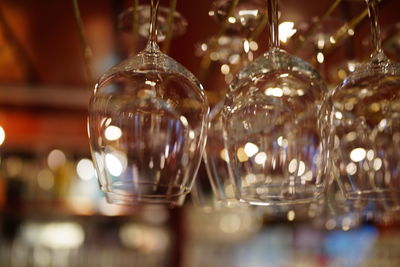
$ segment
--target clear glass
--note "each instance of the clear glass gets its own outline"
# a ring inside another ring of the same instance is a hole
[[[266,10],[264,0],[240,0],[236,1],[228,0],[220,0],[214,2],[209,14],[215,17],[217,21],[226,25],[225,34],[219,37],[217,41],[217,46],[212,53],[212,59],[217,59],[221,64],[225,64],[221,66],[221,72],[225,77],[225,82],[230,83],[237,72],[245,66],[253,59],[253,55],[252,51],[257,49],[257,45],[252,39],[256,33],[258,28],[265,26],[264,22]],[[235,196],[233,185],[230,181],[226,155],[226,151],[224,147],[222,113],[224,99],[217,99],[217,104],[213,107],[210,117],[207,145],[203,156],[208,179],[197,179],[194,188],[192,196],[195,203],[205,208],[219,209],[224,208],[235,208],[248,207],[248,204],[238,201]],[[212,47],[213,37],[209,43],[200,45],[201,52],[207,51],[208,47]],[[224,95],[228,89],[226,85],[226,90],[220,90]],[[226,21],[228,14],[230,18],[228,22]]]
[[[330,145],[333,152],[333,164],[337,181],[346,198],[351,199],[363,199],[373,201],[382,200],[391,207],[399,207],[400,199],[400,153],[398,148],[400,143],[400,65],[392,62],[383,54],[379,37],[379,29],[375,9],[375,1],[367,1],[371,20],[373,51],[370,60],[361,65],[336,88],[330,94],[327,104],[330,109],[330,124],[332,129],[330,141]]]
[[[312,202],[322,194],[326,184],[325,176],[326,168],[325,142],[320,129],[319,108],[326,89],[325,84],[317,72],[307,63],[279,49],[278,28],[278,16],[277,1],[268,1],[269,18],[271,41],[269,50],[242,70],[232,84],[226,98],[223,113],[225,149],[226,149],[230,176],[235,189],[235,196],[241,200],[257,205],[285,205]]]
[[[152,1],[150,35],[146,49],[112,68],[102,76],[96,86],[90,101],[88,125],[91,150],[101,188],[105,193],[107,200],[112,203],[125,204],[150,203],[162,203],[174,205],[182,204],[182,197],[190,192],[195,177],[201,160],[205,144],[209,109],[208,103],[201,85],[191,73],[171,58],[161,53],[156,43],[156,24],[158,1]]]
[[[363,211],[367,204],[367,201],[345,199],[335,179],[330,179],[329,184],[327,187],[327,191],[319,202],[319,206],[317,210],[316,215],[313,219],[312,224],[317,227],[328,230],[340,230],[347,231],[357,227],[363,223]]]
[[[213,61],[217,61],[222,64],[227,64],[221,70],[222,74],[225,75],[225,80],[229,85],[232,81],[233,77],[241,68],[254,59],[253,52],[258,49],[258,44],[253,40],[265,26],[266,10],[264,0],[216,0],[212,6],[209,15],[214,17],[220,23],[223,31],[216,41],[214,36],[207,41],[200,44],[196,52],[199,56],[203,56],[211,47],[212,51],[210,56]]]
[[[225,22],[227,16],[232,8],[231,17],[229,20],[228,28],[227,30],[228,34],[232,34],[243,37],[248,38],[250,33],[256,29],[261,20],[265,13],[265,0],[237,0],[236,5],[232,7],[233,4],[235,4],[233,0],[218,0],[213,3],[209,14],[216,18],[220,22]]]
[[[151,5],[139,5],[136,11],[137,13],[138,34],[144,38],[148,38],[149,34],[149,29],[151,21]],[[168,7],[159,7],[158,11],[157,22],[157,41],[162,42],[166,38],[168,25],[168,15],[170,11]],[[118,27],[121,31],[128,32],[132,32],[133,12],[133,8],[132,6],[119,15],[118,20]],[[183,35],[186,31],[188,24],[186,20],[179,12],[175,11],[173,17],[172,32],[173,36]]]
[[[316,62],[321,64],[317,58],[317,52],[323,52],[324,49],[331,44],[331,36],[337,32],[345,23],[343,19],[335,17],[329,16],[321,18],[318,17],[314,17],[309,20],[302,22],[297,25],[297,31],[291,39],[295,46],[294,49],[297,52],[295,53],[300,55],[304,58],[313,58]]]
[[[380,34],[382,46],[383,51],[388,58],[396,62],[400,62],[400,22],[396,22],[398,23],[391,24],[384,27],[380,30]],[[362,41],[363,48],[368,52],[373,49],[371,45],[370,36],[366,36]]]
[[[210,114],[210,126],[208,130],[208,139],[204,155],[203,156],[206,169],[213,195],[213,207],[230,207],[245,206],[245,203],[239,202],[234,193],[234,188],[229,176],[228,165],[228,155],[226,150],[224,147],[223,131],[222,110],[224,101],[222,101],[215,106]]]
[[[334,85],[335,86],[340,83],[347,77],[357,69],[361,63],[357,60],[352,60],[347,58],[340,62],[336,65],[331,66],[328,75],[330,83]]]
[[[218,38],[217,47],[213,51],[213,60],[217,61],[221,64],[227,64],[230,66],[237,65],[241,65],[243,60],[243,54],[245,53],[244,46],[244,40],[242,37],[234,35],[223,35]],[[196,55],[201,56],[206,56],[206,54],[213,41],[212,38],[206,41],[199,44],[196,49]]]
[[[384,39],[383,40],[383,48],[389,58],[394,60],[398,62],[399,60],[400,62],[400,22],[395,23],[397,24],[393,24],[383,28],[382,33]]]

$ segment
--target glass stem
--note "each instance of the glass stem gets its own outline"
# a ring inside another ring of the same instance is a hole
[[[370,20],[371,25],[372,43],[373,51],[371,55],[372,59],[382,54],[382,47],[380,37],[380,28],[378,23],[378,19],[376,9],[376,4],[377,0],[366,0],[366,2],[368,6],[368,12]]]
[[[268,8],[268,19],[270,40],[269,44],[269,48],[270,50],[274,50],[279,49],[280,44],[279,40],[278,25],[278,0],[267,0]]]
[[[159,49],[157,42],[157,20],[158,14],[159,0],[151,0],[151,10],[149,34],[149,38],[147,43],[146,50],[153,52],[158,51]]]

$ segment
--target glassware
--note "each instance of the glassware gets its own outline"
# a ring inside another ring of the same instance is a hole
[[[321,21],[318,21],[318,18],[314,18],[307,22],[301,23],[299,26],[295,36],[294,36],[298,43],[300,43],[296,49],[299,53],[297,55],[303,58],[309,58],[312,62],[315,67],[322,76],[326,75],[325,74],[325,58],[326,56],[324,50],[327,46],[331,45],[331,36],[337,32],[345,23],[342,19],[334,17],[324,17]]]
[[[390,59],[394,61],[400,61],[400,22],[397,22],[397,23],[386,26],[381,29],[381,35],[380,33],[381,38],[382,48],[386,56]],[[365,48],[368,52],[372,49],[370,40],[370,36],[368,36],[362,40],[363,48]]]
[[[386,37],[383,42],[383,48],[389,58],[398,61],[400,60],[400,22],[397,23],[393,25],[390,25],[384,28],[383,31]]]
[[[233,184],[231,182],[229,177],[227,152],[224,147],[222,114],[222,110],[224,101],[220,101],[212,110],[210,114],[210,126],[208,130],[208,139],[205,151],[203,156],[208,178],[209,178],[211,191],[209,193],[213,195],[210,198],[214,201],[209,205],[215,208],[245,206],[245,203],[240,203],[235,197]]]
[[[319,206],[313,219],[313,225],[319,228],[324,228],[327,230],[337,230],[339,229],[345,231],[358,227],[362,223],[362,219],[363,210],[367,203],[365,201],[345,199],[335,179],[330,179],[327,187],[327,191],[324,196],[320,201]]]
[[[324,139],[320,130],[319,109],[326,87],[319,75],[309,64],[279,49],[278,28],[278,17],[277,0],[268,1],[268,6],[271,41],[269,50],[242,70],[232,84],[226,98],[223,113],[225,147],[227,154],[230,176],[235,188],[235,196],[241,200],[257,205],[285,205],[311,202],[322,194],[325,187],[326,160]]]
[[[308,56],[313,55],[315,50],[322,50],[331,43],[331,36],[335,33],[342,27],[345,22],[343,19],[337,17],[329,16],[321,18],[317,17],[314,17],[309,20],[302,22],[297,26],[297,30],[293,37],[293,42],[297,45],[294,49],[303,54],[303,52],[308,52],[303,56]]]
[[[329,107],[331,131],[330,146],[333,151],[333,164],[337,181],[346,198],[351,199],[361,199],[373,201],[378,200],[384,200],[387,205],[398,208],[400,193],[400,175],[398,171],[400,162],[400,153],[398,149],[400,142],[400,65],[392,62],[386,58],[382,50],[379,35],[379,27],[375,9],[376,1],[367,0],[371,22],[373,50],[370,60],[361,65],[336,88],[330,94],[326,103]]]
[[[212,16],[216,18],[216,20],[222,23],[227,19],[229,23],[228,26],[227,33],[239,36],[248,37],[250,32],[254,31],[257,27],[265,13],[265,0],[238,0],[236,5],[233,8],[230,18],[227,17],[232,7],[233,0],[216,0],[213,4],[209,13]]]
[[[236,73],[239,72],[241,67],[243,67],[253,60],[253,51],[258,50],[258,44],[253,40],[259,29],[263,29],[265,25],[264,21],[266,15],[265,0],[237,0],[236,2],[231,0],[217,0],[214,3],[210,12],[217,20],[223,23],[227,20],[226,32],[224,37],[227,41],[225,47],[223,45],[224,42],[219,42],[219,46],[228,52],[225,53],[229,55],[227,63],[230,68],[229,72],[222,69],[221,70],[228,78],[226,80],[228,84],[231,83],[233,78],[232,73]],[[223,58],[222,54],[219,58]],[[217,41],[223,41],[221,39]]]
[[[138,18],[137,23],[139,27],[138,32],[139,35],[145,38],[149,38],[149,29],[151,21],[151,6],[147,5],[139,5],[137,9]],[[169,12],[170,12],[169,8],[160,6],[158,10],[157,23],[157,42],[162,42],[166,38],[168,25],[167,21]],[[133,7],[130,7],[119,15],[118,20],[118,28],[122,31],[131,33],[132,29],[132,25]],[[188,25],[187,21],[179,12],[175,11],[173,18],[172,31],[173,36],[178,36],[184,34]]]
[[[252,40],[255,35],[258,28],[265,26],[263,22],[266,13],[265,2],[258,0],[240,0],[236,1],[228,0],[215,1],[209,14],[215,17],[220,23],[224,23],[228,20],[227,28],[224,35],[220,36],[217,41],[217,46],[213,51],[212,58],[217,59],[221,64],[221,73],[225,75],[225,82],[230,83],[236,73],[250,62],[253,58],[252,51],[257,49],[257,44]],[[234,189],[229,177],[226,153],[224,146],[223,132],[222,111],[224,102],[223,98],[218,98],[217,104],[213,108],[210,114],[210,119],[208,133],[208,140],[203,158],[209,182],[197,178],[192,197],[201,206],[208,208],[220,209],[225,208],[247,208],[249,204],[238,201],[235,197]],[[218,89],[224,96],[226,93],[227,85]],[[209,45],[205,44],[205,49],[212,45],[210,40]],[[204,45],[199,46],[201,50]]]
[[[242,55],[245,51],[244,46],[244,42],[242,37],[235,35],[223,35],[218,38],[216,47],[210,56],[213,61],[217,61],[221,64],[226,64],[230,66],[237,65],[242,65]],[[207,51],[212,44],[212,40],[208,40],[198,45],[195,53],[199,56],[205,56]],[[250,46],[249,49],[250,52]]]
[[[233,81],[233,75],[254,58],[253,52],[258,49],[258,44],[254,40],[260,31],[265,27],[266,15],[265,4],[263,0],[216,0],[213,4],[208,14],[221,24],[221,30],[217,35],[212,37],[208,40],[199,44],[196,50],[196,54],[205,58],[209,57],[213,61],[218,61],[221,65],[220,69],[226,83],[229,84]],[[217,87],[214,81],[212,81],[213,86]]]
[[[340,83],[347,77],[356,70],[356,69],[360,64],[359,60],[349,59],[347,58],[335,65],[330,68],[328,75],[330,83],[330,84],[334,84],[335,86]]]
[[[107,200],[112,203],[125,204],[150,203],[181,204],[183,196],[189,193],[199,166],[205,144],[209,107],[201,85],[191,73],[171,58],[161,53],[156,42],[157,38],[157,13],[159,1],[151,0],[151,13],[150,36],[146,48],[138,54],[129,58],[112,68],[102,76],[96,86],[90,101],[88,127],[92,154],[101,188],[105,193]]]

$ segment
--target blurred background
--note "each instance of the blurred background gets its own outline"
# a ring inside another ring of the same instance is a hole
[[[87,108],[92,89],[86,73],[79,33],[74,17],[72,1],[18,0],[2,0],[0,6],[0,266],[171,266],[175,267],[222,266],[400,266],[400,228],[395,214],[384,214],[372,217],[365,213],[360,221],[347,216],[339,220],[327,219],[323,222],[310,219],[301,209],[245,208],[238,210],[213,211],[194,205],[189,197],[182,208],[171,209],[161,206],[126,207],[107,204],[99,189],[90,156],[86,127]],[[282,48],[313,63],[331,87],[336,86],[358,63],[367,58],[371,50],[368,18],[359,17],[365,8],[365,1],[343,0],[329,17],[310,36],[309,31],[316,19],[322,16],[332,4],[334,0],[280,0]],[[221,24],[210,11],[215,0],[186,0],[178,2],[177,9],[187,21],[186,33],[173,38],[168,54],[186,67],[201,79],[212,106],[221,99],[234,75],[234,62],[224,62],[224,58],[234,55],[235,49],[231,47],[223,49],[226,43],[234,44],[233,39],[219,40],[219,48],[210,54],[211,62],[206,66],[202,60],[207,50],[207,40],[217,33]],[[95,79],[116,63],[144,47],[146,39],[140,36],[136,41],[136,50],[132,51],[132,35],[118,26],[118,17],[133,1],[113,0],[81,0],[79,6],[88,43],[92,50],[92,74]],[[381,32],[385,52],[393,60],[400,61],[400,2],[396,0],[383,0],[379,5]],[[267,31],[263,30],[250,45],[255,57],[267,49]],[[326,47],[327,39],[339,31],[346,22],[354,22],[331,47]],[[205,169],[201,166],[198,179],[207,180]],[[169,1],[161,1],[162,5],[169,6]]]

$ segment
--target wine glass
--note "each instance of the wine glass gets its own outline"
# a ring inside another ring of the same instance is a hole
[[[182,197],[189,193],[198,169],[205,144],[209,109],[208,103],[201,85],[189,71],[171,58],[161,52],[157,44],[157,14],[159,1],[151,0],[151,19],[149,40],[144,50],[113,67],[101,77],[90,100],[88,126],[92,155],[101,188],[105,193],[107,200],[112,203],[124,204],[161,203],[174,205],[182,203]]]
[[[347,58],[342,61],[332,66],[331,67],[328,73],[330,84],[334,84],[335,86],[340,83],[348,76],[355,71],[360,64],[361,63],[357,60]]]
[[[138,33],[141,37],[148,38],[149,34],[149,29],[151,21],[151,6],[147,5],[139,5],[136,10],[137,18],[138,29]],[[167,34],[168,26],[168,15],[170,11],[169,8],[160,6],[158,10],[157,23],[157,42],[161,42],[165,40]],[[126,32],[132,32],[133,13],[134,9],[133,7],[130,7],[120,14],[118,18],[118,27],[121,31]],[[173,36],[178,36],[184,34],[188,25],[187,21],[179,12],[175,11],[173,16],[172,31]]]
[[[397,22],[397,23],[386,26],[379,31],[381,32],[380,37],[381,35],[382,48],[386,56],[390,59],[398,62],[400,59],[400,22]],[[369,51],[373,48],[371,48],[370,36],[367,36],[366,38],[362,40],[363,48],[364,48],[368,51]]]
[[[231,0],[221,0],[215,1],[209,13],[216,18],[216,20],[223,24],[227,18],[229,21],[225,34],[219,37],[217,41],[217,46],[213,51],[212,58],[218,60],[221,64],[221,73],[225,75],[225,82],[230,83],[237,71],[247,65],[253,58],[252,51],[256,49],[256,44],[253,40],[257,28],[262,26],[262,21],[265,17],[266,10],[263,1],[255,0],[239,0],[236,4]],[[248,208],[247,204],[240,202],[235,198],[233,186],[229,178],[228,168],[223,136],[222,111],[224,100],[219,98],[216,105],[211,110],[208,133],[208,140],[203,158],[209,182],[201,179],[197,179],[192,195],[194,200],[204,208],[224,209],[222,208]],[[225,87],[217,89],[225,96],[226,92]],[[205,48],[210,47],[207,44]],[[232,12],[228,11],[233,8]],[[203,48],[202,44],[199,49]]]
[[[330,179],[324,197],[320,201],[316,216],[313,219],[313,225],[319,228],[324,228],[327,230],[333,230],[340,229],[346,231],[354,228],[359,226],[362,222],[363,216],[363,210],[367,203],[365,201],[345,199],[335,179]]]
[[[261,20],[265,13],[265,0],[239,0],[235,3],[231,0],[218,0],[213,2],[209,15],[215,17],[218,22],[222,23],[228,18],[227,33],[242,36],[246,38],[248,37],[250,32],[254,31],[258,26]],[[234,3],[232,12],[230,12]],[[231,17],[227,18],[228,14]]]
[[[400,199],[400,175],[398,171],[400,164],[400,153],[398,148],[400,143],[400,65],[387,59],[382,50],[379,35],[379,28],[376,13],[376,0],[367,0],[371,24],[373,51],[369,60],[360,66],[337,87],[329,93],[326,103],[330,113],[330,120],[331,134],[329,143],[333,153],[333,163],[338,183],[346,198],[351,199],[362,199],[372,201],[383,201],[389,206],[398,208]]]
[[[314,17],[305,21],[298,23],[297,30],[292,39],[292,43],[296,46],[293,49],[297,55],[298,51],[304,57],[310,57],[314,55],[315,50],[320,51],[324,49],[328,45],[331,43],[331,36],[335,33],[342,27],[345,22],[344,20],[338,17],[332,16],[322,17],[324,18]]]
[[[311,21],[304,22],[300,24],[297,31],[294,39],[297,39],[295,50],[301,53],[295,53],[303,58],[310,58],[313,64],[320,74],[324,77],[325,75],[325,60],[326,54],[324,54],[324,49],[331,44],[331,36],[337,32],[341,28],[345,22],[340,18],[328,16],[319,21],[318,22],[318,18],[312,18]]]
[[[399,61],[400,59],[400,22],[397,23],[393,25],[390,25],[383,29],[384,34],[385,32],[386,37],[383,42],[383,48],[386,53],[387,53],[388,57],[394,60]]]
[[[249,55],[244,57],[242,55],[256,50],[257,44],[249,42],[244,45],[245,41],[241,36],[235,35],[224,34],[218,38],[216,47],[211,52],[210,56],[213,61],[218,61],[221,65],[225,64],[231,66],[240,65],[244,64],[243,61],[248,62]],[[203,42],[198,45],[196,51],[196,55],[201,56],[207,56],[206,54],[212,45],[212,38]]]
[[[228,84],[232,81],[233,77],[232,73],[236,73],[243,67],[253,60],[253,51],[258,50],[258,45],[254,40],[259,29],[262,29],[265,25],[264,21],[266,17],[265,3],[264,0],[240,0],[236,1],[228,0],[216,0],[213,4],[209,13],[211,15],[218,21],[221,23],[226,23],[225,35],[218,40],[218,47],[223,49],[229,57],[225,57],[223,52],[219,57],[220,60],[227,59],[229,60],[223,63],[228,63],[229,71],[222,69],[223,74],[230,78],[226,79]]]
[[[208,73],[208,65],[211,61],[219,63],[222,77],[226,84],[230,84],[234,76],[233,74],[238,72],[242,67],[254,58],[253,52],[258,49],[258,45],[255,40],[261,29],[265,27],[266,16],[265,5],[262,0],[216,0],[213,4],[208,14],[221,24],[219,33],[198,45],[196,50],[196,54],[203,57],[202,68],[203,80],[207,80],[207,83],[212,83],[212,87],[217,88],[216,84],[221,80],[214,76],[211,80],[206,79]],[[224,90],[219,90],[219,98],[225,94]],[[218,103],[219,101],[213,102]]]
[[[230,176],[235,188],[235,194],[238,199],[257,205],[286,205],[312,202],[322,194],[326,185],[325,177],[327,158],[325,154],[325,134],[320,127],[323,121],[319,119],[320,105],[326,90],[326,85],[317,72],[307,63],[279,49],[278,28],[278,12],[276,0],[270,0],[268,4],[268,9],[270,32],[270,48],[266,53],[252,62],[239,73],[226,96],[223,113],[225,149],[226,149]]]
[[[196,185],[194,188],[196,191],[196,198],[203,201],[198,201],[203,207],[215,209],[245,207],[245,203],[242,203],[237,200],[234,193],[234,188],[230,180],[227,161],[228,161],[227,156],[228,156],[224,147],[222,113],[224,101],[221,101],[211,110],[210,117],[207,143],[203,157],[209,182],[205,187],[198,178],[196,181]]]

